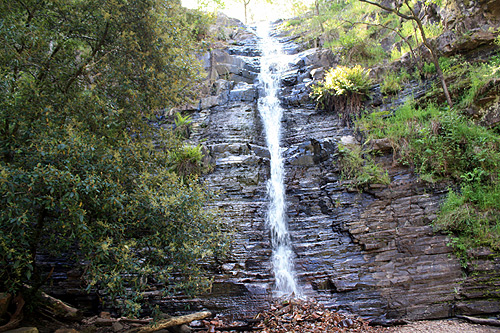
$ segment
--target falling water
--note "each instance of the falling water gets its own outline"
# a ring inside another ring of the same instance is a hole
[[[270,168],[271,174],[267,185],[267,189],[270,200],[267,219],[271,232],[273,252],[272,257],[273,270],[276,283],[276,291],[279,296],[290,294],[299,295],[300,293],[294,273],[293,262],[293,255],[290,237],[288,230],[285,211],[286,207],[285,199],[284,172],[283,162],[280,145],[281,121],[283,111],[278,98],[278,92],[280,85],[280,76],[287,64],[286,57],[279,42],[270,37],[268,25],[261,24],[256,31],[261,39],[260,48],[262,52],[261,63],[261,71],[259,79],[261,89],[258,106],[263,122],[270,155]]]

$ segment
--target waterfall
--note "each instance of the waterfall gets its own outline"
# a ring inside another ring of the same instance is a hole
[[[260,38],[260,48],[262,52],[261,61],[261,71],[259,77],[260,89],[258,107],[263,123],[268,147],[270,154],[270,178],[267,185],[267,190],[270,201],[267,216],[267,222],[270,228],[273,252],[272,257],[273,271],[276,283],[276,292],[278,296],[292,294],[299,296],[300,292],[295,276],[293,264],[293,253],[291,247],[291,241],[287,226],[284,178],[284,168],[280,145],[282,109],[278,97],[278,93],[280,86],[281,74],[288,64],[286,56],[283,52],[280,43],[269,36],[269,26],[261,23],[256,32]]]

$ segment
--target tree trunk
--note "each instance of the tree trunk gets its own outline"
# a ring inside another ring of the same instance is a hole
[[[450,108],[453,107],[453,103],[451,99],[445,79],[444,75],[441,68],[439,64],[439,60],[434,47],[430,43],[427,39],[424,30],[421,20],[417,16],[416,22],[420,31],[422,39],[424,44],[428,49],[431,54],[432,61],[434,64],[443,89],[444,94],[448,104]]]
[[[243,0],[244,8],[244,16],[245,24],[249,23],[247,21],[247,11],[250,0]]]

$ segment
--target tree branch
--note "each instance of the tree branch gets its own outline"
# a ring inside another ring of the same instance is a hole
[[[358,0],[361,2],[367,3],[380,8],[386,11],[387,11],[391,12],[404,19],[409,20],[415,20],[415,17],[409,16],[404,14],[397,10],[369,0]]]
[[[56,54],[61,48],[61,43],[59,43],[52,51],[45,63],[42,70],[41,69],[37,77],[38,82],[39,81],[42,81],[46,76],[48,72],[50,65],[51,61]]]
[[[370,0],[358,0],[361,2],[367,3],[392,13],[402,18],[407,20],[411,20],[415,21],[417,25],[422,38],[423,43],[429,51],[431,55],[432,61],[435,67],[442,86],[445,97],[449,106],[453,108],[453,105],[443,73],[439,64],[437,53],[433,46],[430,43],[426,36],[422,21],[416,14],[413,9],[410,5],[408,0],[404,0],[404,4],[407,6],[411,13],[411,16],[402,13],[397,9],[391,8]]]
[[[67,83],[64,89],[64,93],[68,93],[69,90],[71,86],[75,81],[81,74],[85,68],[97,54],[101,49],[107,36],[109,29],[109,21],[107,21],[105,27],[104,31],[100,39],[94,49],[92,53],[84,63],[80,65],[78,69],[76,71],[70,78]]]
[[[412,55],[416,62],[417,58],[416,54],[407,38],[403,35],[396,29],[391,27],[376,23],[362,22],[357,22],[359,21],[352,22],[348,20],[342,20],[342,21],[350,24],[354,26],[354,25],[363,24],[369,26],[373,26],[380,27],[391,30],[392,31],[398,35],[409,47]]]
[[[199,320],[212,316],[211,312],[204,311],[202,312],[193,313],[191,314],[182,316],[167,318],[169,319],[162,320],[154,324],[153,325],[131,330],[126,333],[146,333],[158,331],[163,329],[188,323],[195,320]]]

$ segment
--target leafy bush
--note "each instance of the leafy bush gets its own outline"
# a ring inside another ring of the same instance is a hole
[[[358,65],[352,68],[341,66],[329,69],[326,73],[324,80],[312,86],[312,90],[311,95],[317,103],[325,109],[337,112],[345,122],[349,122],[351,117],[355,115],[359,115],[363,100],[366,96],[371,86],[371,81],[369,77],[369,71]]]
[[[32,3],[29,14],[21,2],[2,2],[0,33],[3,51],[0,55],[0,66],[3,79],[0,85],[0,256],[0,290],[15,293],[34,292],[47,282],[48,275],[37,266],[36,255],[42,253],[66,257],[84,266],[84,281],[89,289],[97,290],[128,313],[137,313],[142,292],[152,287],[167,293],[182,290],[189,293],[205,289],[211,280],[201,272],[200,260],[221,255],[227,247],[221,224],[206,208],[211,196],[195,178],[184,177],[187,167],[172,171],[168,163],[173,154],[187,151],[192,159],[199,160],[199,150],[186,148],[179,135],[152,128],[144,121],[156,111],[185,103],[197,82],[200,66],[190,54],[197,46],[192,26],[184,25],[184,11],[178,2],[151,0],[131,2],[117,1],[68,1]]]

